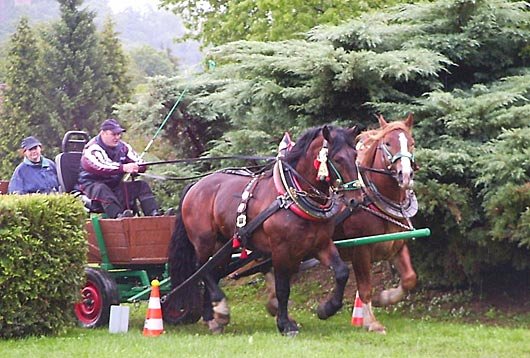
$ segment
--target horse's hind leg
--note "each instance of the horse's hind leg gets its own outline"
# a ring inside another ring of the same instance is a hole
[[[208,302],[211,303],[210,307],[205,307],[204,319],[207,323],[209,328],[212,333],[217,334],[222,333],[225,326],[230,322],[230,310],[225,295],[218,285],[219,280],[214,278],[212,274],[208,273],[203,278],[209,298]]]
[[[340,257],[336,248],[333,245],[330,250],[323,255],[318,256],[321,263],[332,268],[334,272],[335,280],[335,287],[329,299],[319,305],[317,309],[317,314],[320,319],[326,319],[335,314],[342,306],[345,287],[349,276],[349,271],[348,267]]]
[[[376,297],[374,297],[374,302],[376,302],[380,305],[385,306],[395,304],[402,300],[408,291],[413,289],[416,285],[417,281],[417,276],[412,266],[409,251],[407,246],[403,245],[398,254],[394,257],[392,261],[400,276],[400,283],[398,287],[384,290]]]

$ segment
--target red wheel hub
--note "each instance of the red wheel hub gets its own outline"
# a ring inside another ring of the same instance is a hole
[[[89,324],[97,320],[101,313],[102,307],[102,299],[101,294],[98,290],[96,286],[89,281],[81,291],[82,298],[81,302],[75,304],[74,309],[76,315],[79,321],[84,324]]]

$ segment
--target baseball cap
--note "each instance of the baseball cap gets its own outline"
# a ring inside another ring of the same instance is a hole
[[[121,127],[119,123],[114,119],[107,119],[101,124],[100,129],[104,131],[106,130],[110,130],[114,133],[116,134],[121,133],[126,131],[125,129]]]
[[[33,148],[37,146],[42,146],[41,142],[36,138],[32,136],[30,136],[28,137],[23,139],[21,143],[21,148],[25,149],[23,150],[28,150]]]

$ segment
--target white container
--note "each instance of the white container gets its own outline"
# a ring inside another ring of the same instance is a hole
[[[109,329],[109,333],[128,333],[129,313],[129,306],[112,305],[110,310]]]

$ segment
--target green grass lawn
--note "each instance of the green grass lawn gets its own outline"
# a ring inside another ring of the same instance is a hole
[[[110,334],[107,327],[93,330],[70,328],[65,334],[58,337],[33,337],[24,339],[0,341],[0,357],[7,357],[177,357],[347,357],[359,356],[374,357],[530,357],[530,329],[525,325],[511,328],[473,324],[467,324],[429,319],[413,319],[399,312],[388,312],[376,309],[376,315],[387,328],[387,335],[379,335],[350,326],[351,310],[350,304],[329,320],[323,321],[318,319],[302,294],[293,288],[294,303],[290,313],[301,326],[300,333],[296,338],[283,337],[278,333],[274,319],[267,314],[263,306],[264,300],[259,288],[247,285],[226,288],[232,310],[232,320],[223,335],[213,336],[202,322],[186,326],[164,326],[166,332],[158,337],[144,337],[142,333],[147,304],[132,305],[128,333]]]

